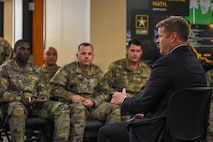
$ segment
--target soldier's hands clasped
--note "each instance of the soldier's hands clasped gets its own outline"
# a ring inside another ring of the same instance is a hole
[[[29,98],[23,97],[22,97],[20,101],[20,102],[26,106],[29,105],[29,101],[30,103]]]

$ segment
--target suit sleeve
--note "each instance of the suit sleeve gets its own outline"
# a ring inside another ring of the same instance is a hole
[[[143,91],[140,96],[132,98],[126,98],[123,103],[121,107],[121,111],[127,113],[131,114],[140,113],[146,114],[147,113],[156,107],[160,102],[169,89],[171,84],[170,77],[169,69],[166,64],[164,60],[159,60],[153,65],[152,69],[151,76],[150,80],[147,85]]]

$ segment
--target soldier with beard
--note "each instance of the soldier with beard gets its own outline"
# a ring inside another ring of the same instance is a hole
[[[43,54],[44,59],[44,63],[42,67],[40,67],[41,77],[48,89],[50,89],[49,81],[60,67],[56,64],[58,56],[57,51],[54,47],[49,47],[44,50],[44,56]]]
[[[103,84],[106,83],[105,85],[110,87],[110,91],[109,89],[108,94],[109,99],[110,99],[114,92],[119,91],[117,92],[121,92],[123,88],[126,88],[126,90],[131,97],[135,97],[141,94],[142,91],[146,85],[150,77],[151,70],[149,66],[144,63],[140,60],[143,53],[142,46],[140,42],[140,41],[134,39],[129,41],[126,51],[127,57],[113,62],[105,72],[105,74],[103,80]],[[124,121],[129,120],[131,116],[125,114],[121,114],[122,116],[122,120]]]
[[[53,141],[62,142],[69,142],[69,132],[70,124],[69,126],[70,121],[69,112],[68,106],[60,102],[53,101],[49,101],[49,94],[45,86],[41,80],[40,75],[39,68],[32,64],[28,62],[30,54],[31,48],[29,42],[23,39],[16,41],[13,52],[14,58],[10,61],[2,65],[0,69],[0,76],[1,80],[0,85],[0,102],[6,103],[6,107],[8,121],[11,133],[11,142],[24,142],[25,130],[25,121],[27,118],[27,116],[37,116],[46,119],[54,121],[54,132],[53,137],[54,135]]]
[[[112,104],[106,102],[106,92],[101,87],[100,81],[102,77],[103,73],[101,69],[96,65],[92,63],[94,55],[93,50],[94,50],[92,44],[88,43],[81,43],[78,47],[78,51],[76,55],[78,60],[63,66],[56,73],[53,77],[50,82],[51,86],[51,93],[61,99],[61,101],[68,104],[70,108],[71,127],[70,136],[71,137],[70,141],[75,142],[83,142],[84,129],[85,129],[87,117],[94,118],[103,121],[108,124],[120,121],[120,107],[116,105]]]

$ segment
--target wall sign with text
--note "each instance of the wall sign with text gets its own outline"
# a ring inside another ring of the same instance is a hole
[[[152,21],[149,14],[148,15],[148,11],[138,10],[133,10],[131,14],[132,19],[131,22],[132,28],[131,26],[132,31],[132,35],[133,37],[137,37],[138,36],[143,38],[144,39],[150,39],[151,37],[150,35],[152,34],[150,29],[152,29],[149,27],[152,27]]]
[[[157,15],[171,15],[188,16],[189,14],[189,0],[152,0],[152,1],[150,0],[151,7],[150,9],[152,14]]]

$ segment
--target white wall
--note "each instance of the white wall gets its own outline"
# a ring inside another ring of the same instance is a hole
[[[101,67],[104,71],[112,61],[125,57],[126,35],[126,0],[44,0],[46,7],[45,9],[46,17],[43,18],[46,22],[46,27],[44,33],[46,34],[45,43],[45,47],[54,46],[58,51],[59,55],[57,64],[61,66],[76,60],[77,46],[82,42],[90,42],[94,45],[95,51],[94,49],[95,54],[94,63]],[[20,0],[6,0],[5,3],[5,26],[4,28],[5,32],[5,36],[11,43],[14,36],[12,32],[13,14],[13,1],[22,1]]]
[[[46,0],[46,43],[45,47],[51,46],[55,47],[58,51],[58,60],[57,64],[61,66],[76,60],[76,54],[78,45],[82,42],[90,42],[90,0]]]
[[[14,15],[13,20],[13,41],[12,45],[14,45],[15,42],[20,39],[23,38],[23,31],[22,33],[23,29],[22,27],[23,23],[22,21],[23,17],[23,8],[22,3],[23,5],[23,0],[13,0],[13,17]]]

